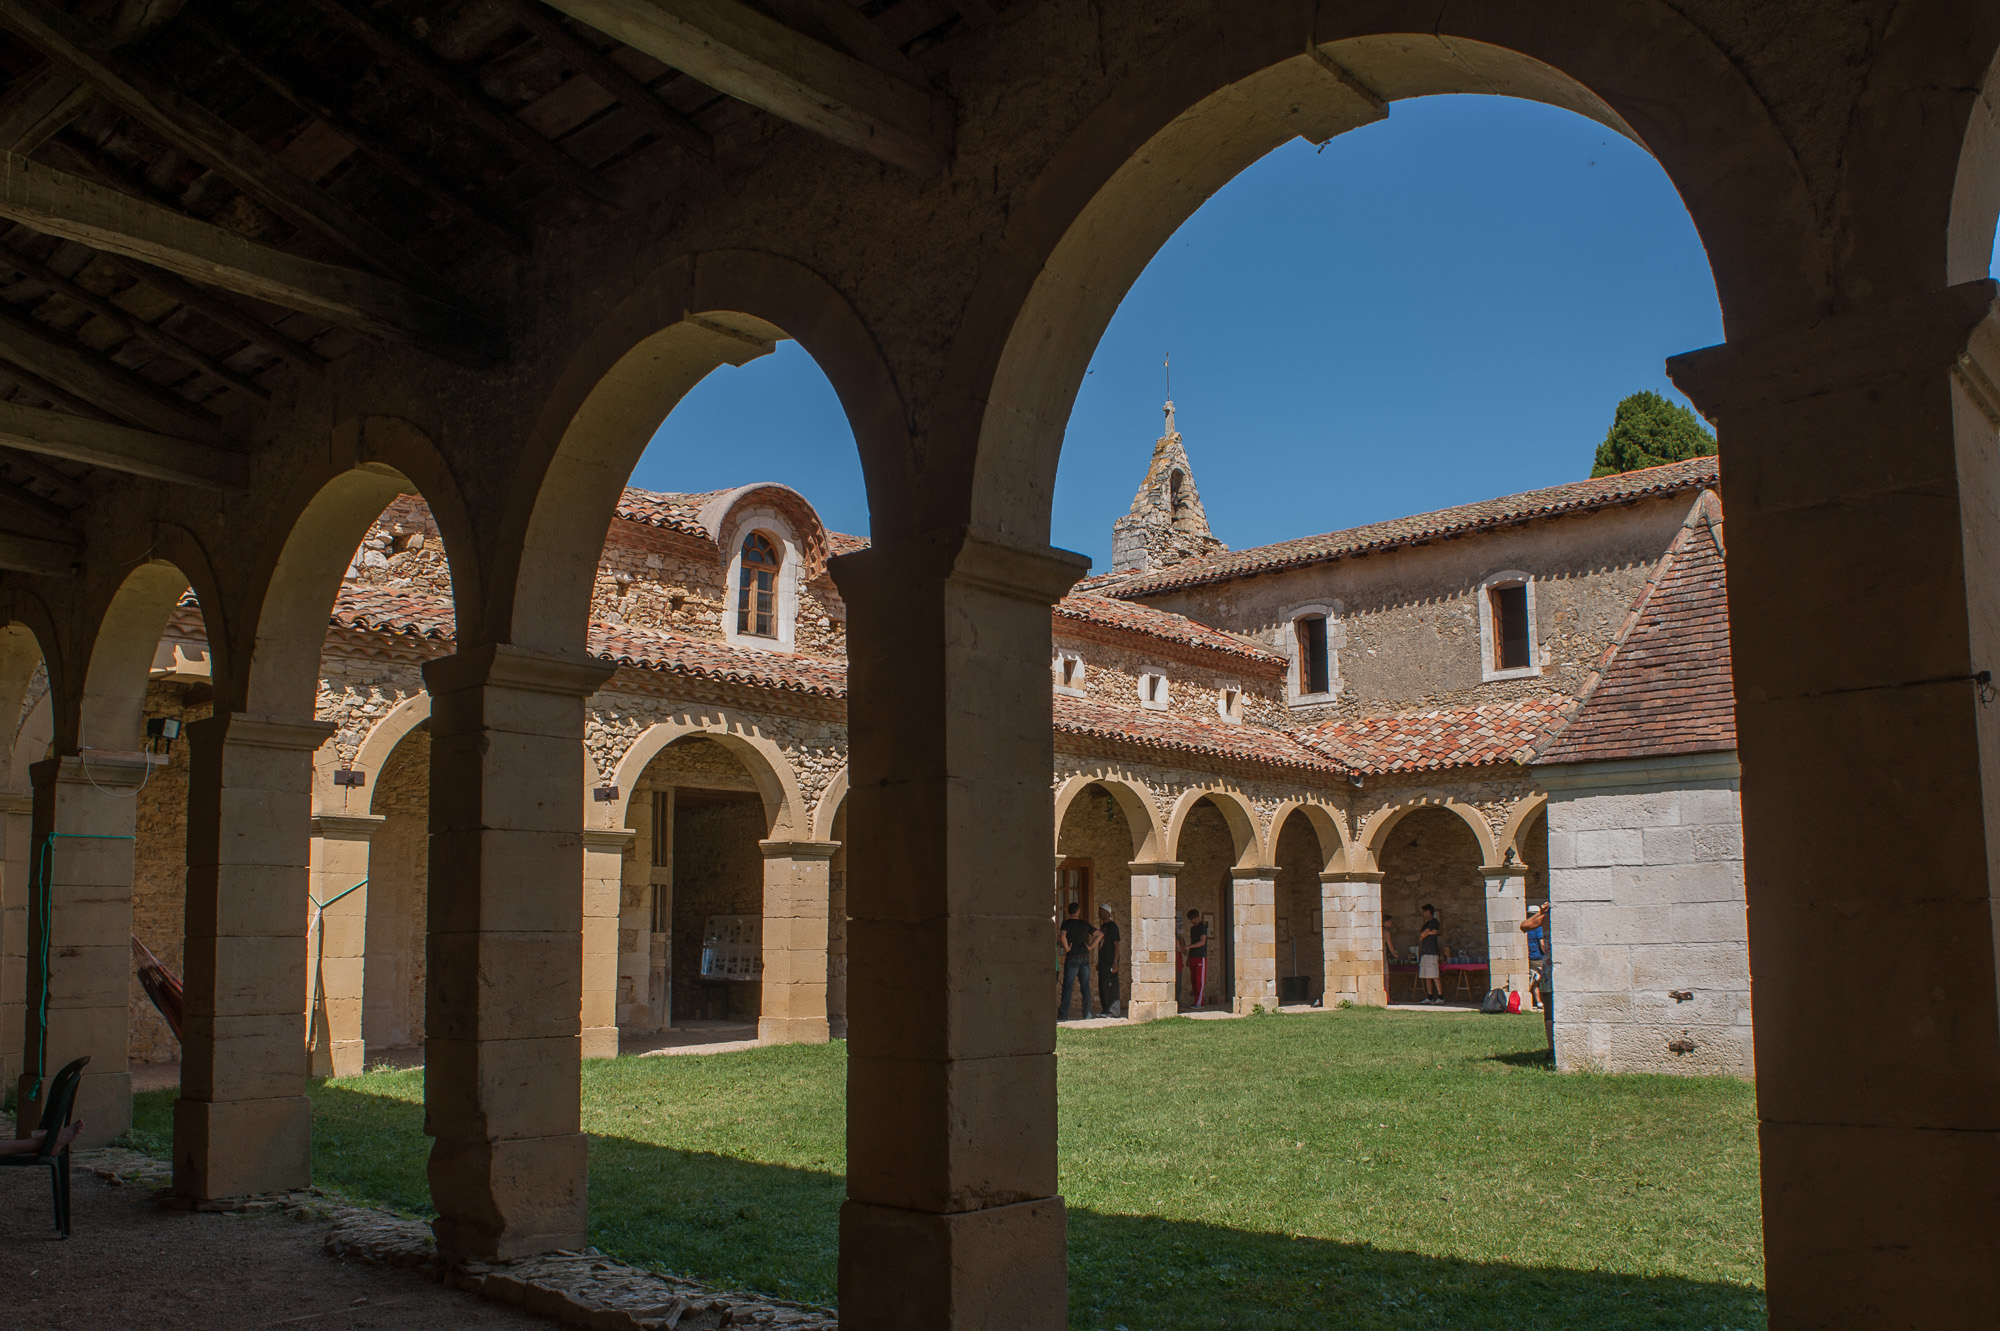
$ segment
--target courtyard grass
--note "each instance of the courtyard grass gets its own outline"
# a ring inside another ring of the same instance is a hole
[[[1353,1011],[1060,1032],[1061,1186],[1070,1210],[1070,1325],[1079,1328],[1503,1328],[1511,1325],[1742,1331],[1764,1326],[1753,1092],[1740,1082],[1654,1077],[1555,1076],[1547,1070],[1536,1019]],[[627,1260],[729,1286],[828,1304],[835,1298],[837,1210],[842,1196],[844,1045],[594,1062],[584,1066],[584,1126],[591,1135],[591,1241]],[[419,1071],[407,1069],[315,1084],[315,1175],[321,1186],[417,1216],[429,1215]],[[139,1096],[134,1144],[164,1152],[171,1096]]]

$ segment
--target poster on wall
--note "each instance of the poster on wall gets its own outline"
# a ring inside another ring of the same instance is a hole
[[[706,918],[699,972],[703,978],[747,982],[760,979],[762,967],[761,934],[762,917],[757,915],[715,915]]]

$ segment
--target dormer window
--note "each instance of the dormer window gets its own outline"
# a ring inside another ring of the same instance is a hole
[[[1139,676],[1139,695],[1142,706],[1149,710],[1165,710],[1169,707],[1170,699],[1169,681],[1163,672],[1148,670]]]
[[[1479,605],[1483,681],[1539,675],[1540,669],[1534,640],[1535,592],[1533,579],[1523,572],[1511,571],[1491,575],[1481,584]]]
[[[745,538],[741,550],[737,612],[737,632],[742,635],[777,638],[777,590],[781,561],[773,542],[761,532],[753,532]]]
[[[1330,692],[1330,676],[1328,646],[1327,621],[1323,614],[1301,616],[1295,623],[1298,647],[1297,656],[1297,690],[1302,695],[1322,695]]]
[[[1218,689],[1217,706],[1218,715],[1225,723],[1236,724],[1242,722],[1243,712],[1243,694],[1240,686],[1233,684],[1224,684]]]

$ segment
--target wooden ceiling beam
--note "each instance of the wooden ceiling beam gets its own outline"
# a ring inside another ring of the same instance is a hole
[[[941,173],[949,157],[952,112],[948,100],[932,90],[892,78],[867,63],[812,38],[736,0],[546,0],[551,6],[726,94],[869,155],[926,174]]]
[[[238,493],[247,487],[248,465],[244,455],[206,442],[84,419],[64,412],[56,412],[0,401],[0,446],[178,484]]]
[[[373,267],[421,290],[436,291],[436,276],[397,242],[328,193],[284,165],[256,143],[123,52],[99,48],[101,39],[80,19],[46,0],[0,0],[0,23],[65,66],[102,95],[173,146],[227,178],[240,189],[301,230],[321,236]]]
[[[529,251],[528,239],[444,182],[429,165],[400,148],[383,134],[359,122],[338,107],[279,74],[226,33],[198,15],[189,14],[181,21],[228,55],[252,77],[302,111],[323,121],[343,138],[356,145],[373,160],[447,210],[460,217],[511,252],[524,255]]]
[[[653,125],[656,131],[703,160],[712,160],[715,152],[713,139],[690,118],[661,101],[652,91],[612,59],[576,35],[535,0],[510,0],[510,8],[532,35],[561,55],[575,72],[591,80]]]
[[[105,253],[101,260],[131,277],[182,303],[216,324],[316,377],[323,374],[329,361],[311,348],[246,312],[219,294],[151,265]]]
[[[56,492],[54,496],[59,503],[66,497],[74,501],[74,506],[79,507],[88,502],[89,496],[81,481],[28,452],[0,446],[0,465],[23,472]]]
[[[0,570],[55,576],[73,575],[83,558],[82,540],[66,541],[0,530]]]
[[[374,13],[364,10],[349,0],[310,0],[319,9],[368,46],[380,58],[425,84],[432,92],[521,157],[533,161],[587,195],[614,208],[621,204],[616,191],[588,168],[507,109],[496,104],[474,80],[423,45],[387,29]]]
[[[0,270],[10,269],[84,306],[94,314],[108,320],[172,358],[264,401],[271,400],[270,390],[108,299],[32,258],[0,243]]]
[[[104,357],[10,305],[0,302],[0,355],[60,389],[136,425],[165,432],[210,437],[216,432],[216,419],[200,407]]]
[[[0,148],[29,155],[51,136],[73,121],[91,101],[94,94],[66,67],[51,60],[15,81],[0,102]]]
[[[60,530],[69,526],[73,515],[72,510],[17,483],[0,480],[0,503],[12,504],[18,510],[35,516],[53,524]]]
[[[0,152],[0,215],[35,230],[159,267],[177,274],[400,341],[448,349],[470,348],[481,338],[477,323],[467,312],[373,273],[321,263],[266,246],[123,192],[10,153]]]

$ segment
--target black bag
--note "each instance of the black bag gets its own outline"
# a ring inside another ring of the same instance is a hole
[[[1482,1001],[1480,1011],[1487,1014],[1506,1013],[1508,1009],[1508,1003],[1509,991],[1503,988],[1497,988],[1490,991]]]

